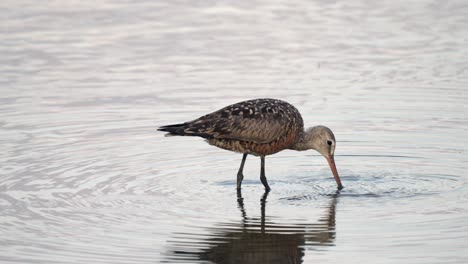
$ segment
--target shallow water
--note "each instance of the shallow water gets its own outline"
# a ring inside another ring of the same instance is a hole
[[[466,263],[468,259],[468,157],[466,153],[468,65],[468,4],[464,1],[395,1],[384,3],[369,1],[219,1],[213,2],[163,1],[53,1],[39,6],[35,1],[2,1],[0,58],[0,263],[302,263],[343,261],[354,263]],[[260,97],[273,97],[289,101],[300,110],[307,126],[322,124],[332,128],[337,138],[336,161],[345,188],[339,193],[325,160],[314,152],[285,151],[266,158],[266,173],[272,190],[266,197],[259,179],[259,159],[250,155],[247,160],[242,194],[235,193],[236,175],[242,155],[217,149],[196,138],[166,137],[155,131],[156,126],[189,120],[237,101]]]

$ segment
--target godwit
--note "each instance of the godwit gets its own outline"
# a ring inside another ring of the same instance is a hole
[[[237,189],[240,189],[243,178],[243,169],[248,154],[260,156],[261,162],[260,179],[266,191],[270,190],[265,174],[265,156],[287,149],[302,151],[313,149],[317,151],[326,158],[336,181],[339,191],[343,188],[335,165],[334,154],[336,143],[333,132],[325,126],[314,126],[304,131],[303,120],[298,110],[292,105],[282,100],[270,99],[254,99],[233,104],[189,122],[178,124],[163,126],[157,130],[168,132],[169,135],[196,136],[205,138],[209,144],[228,150],[243,153],[243,156],[237,176]]]

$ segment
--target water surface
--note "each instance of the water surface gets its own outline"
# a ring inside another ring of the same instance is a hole
[[[395,1],[383,3],[371,1],[147,1],[53,1],[42,4],[26,1],[2,1],[0,62],[0,263],[279,263],[345,262],[354,263],[466,263],[468,259],[468,186],[466,145],[468,88],[468,4],[464,1]],[[266,172],[272,191],[266,196],[259,180],[259,158],[248,156],[242,193],[236,193],[236,174],[242,156],[209,146],[201,139],[185,137],[165,137],[156,131],[156,126],[189,120],[237,101],[260,97],[272,97],[289,101],[300,110],[307,126],[321,124],[332,128],[337,138],[336,161],[345,188],[339,194],[325,159],[314,152],[285,151],[266,158]]]

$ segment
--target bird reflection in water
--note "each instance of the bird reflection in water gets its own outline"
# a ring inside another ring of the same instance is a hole
[[[238,190],[238,206],[242,215],[242,222],[238,224],[226,223],[209,229],[210,234],[208,238],[193,240],[193,236],[188,235],[183,242],[179,240],[170,252],[166,263],[206,263],[229,264],[239,263],[248,264],[258,264],[269,263],[282,264],[303,263],[303,258],[306,250],[310,251],[320,247],[333,246],[336,234],[335,227],[335,212],[338,193],[333,195],[327,208],[327,213],[315,223],[305,224],[290,224],[274,223],[270,221],[265,221],[265,215],[268,192],[264,194],[261,200],[261,218],[249,218],[245,210],[242,195]]]

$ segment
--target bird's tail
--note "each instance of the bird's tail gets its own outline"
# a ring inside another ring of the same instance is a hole
[[[180,135],[182,136],[187,134],[184,131],[186,127],[186,123],[180,123],[182,124],[177,124],[162,126],[157,129],[158,131],[169,132],[165,135],[167,136],[171,136]]]
[[[183,136],[197,136],[209,139],[213,137],[213,133],[214,129],[210,129],[205,123],[194,120],[196,121],[192,121],[183,123],[164,126],[159,127],[158,130],[159,131],[169,132],[164,136],[176,136],[174,135]]]

